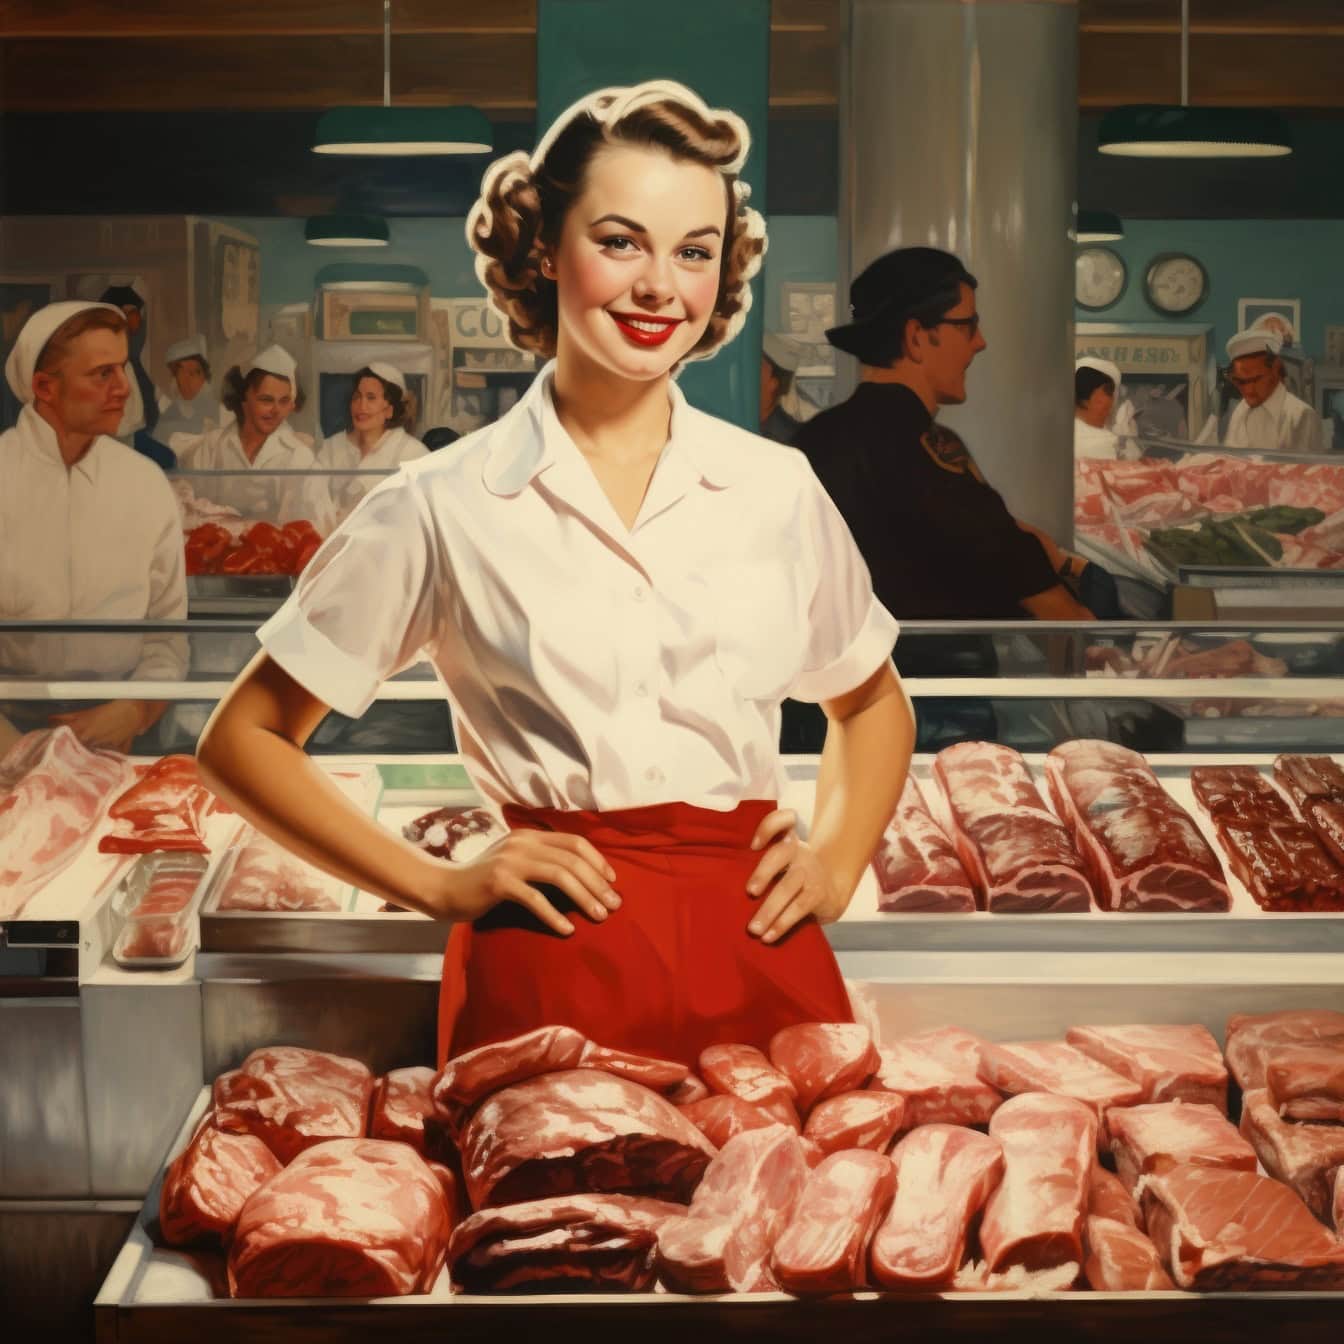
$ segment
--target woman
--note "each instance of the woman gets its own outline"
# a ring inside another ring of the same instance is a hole
[[[1075,459],[1092,459],[1115,460],[1119,457],[1119,437],[1108,426],[1121,380],[1120,369],[1110,361],[1087,356],[1078,360],[1075,367],[1075,410],[1074,443]]]
[[[291,601],[258,632],[264,649],[220,703],[197,751],[210,786],[287,847],[365,890],[455,924],[444,961],[439,1057],[549,1023],[568,1023],[606,1044],[691,1061],[712,1041],[764,1043],[788,1022],[853,1020],[841,978],[819,925],[842,914],[900,793],[911,749],[912,717],[888,656],[898,627],[877,601],[852,539],[802,456],[690,408],[670,377],[685,359],[706,357],[741,328],[765,239],[737,176],[749,142],[743,122],[662,81],[593,95],[564,113],[530,159],[519,152],[492,165],[466,226],[479,271],[517,346],[553,359],[505,417],[378,485],[313,560]],[[424,652],[444,680],[463,757],[480,792],[502,810],[512,832],[470,863],[445,865],[356,813],[301,749],[330,707],[358,716],[386,677]],[[809,841],[798,837],[793,813],[777,808],[779,705],[786,694],[822,702],[830,721]]]
[[[408,426],[414,422],[415,402],[400,371],[386,362],[374,361],[358,370],[350,401],[351,429],[326,438],[315,455],[319,467],[330,471],[391,471],[403,463],[427,455],[427,447],[408,432]],[[333,502],[344,515],[378,482],[371,477],[338,477],[330,483]]]
[[[223,418],[219,398],[212,383],[205,338],[199,334],[176,342],[169,346],[164,359],[172,379],[172,393],[160,399],[157,437],[171,447],[171,437],[175,434],[200,436],[217,427]]]
[[[276,344],[255,355],[245,368],[234,366],[227,371],[222,405],[232,418],[178,450],[179,467],[184,471],[230,473],[216,477],[201,477],[192,482],[196,496],[237,509],[243,518],[280,524],[305,518],[325,535],[334,523],[333,507],[324,481],[274,473],[314,471],[317,463],[309,444],[285,423],[304,403],[304,395],[298,381],[295,360]]]

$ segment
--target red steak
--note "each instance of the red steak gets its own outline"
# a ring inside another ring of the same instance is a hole
[[[1107,1120],[1118,1177],[1132,1193],[1142,1176],[1174,1163],[1213,1166],[1252,1171],[1256,1170],[1256,1153],[1221,1111],[1211,1106],[1176,1102],[1110,1109]]]
[[[421,1153],[425,1153],[425,1118],[433,1113],[432,1086],[435,1076],[434,1070],[421,1066],[393,1070],[376,1080],[369,1114],[368,1135],[372,1138],[395,1140],[407,1143]]]
[[[780,1123],[778,1119],[758,1106],[734,1096],[714,1095],[684,1105],[678,1108],[685,1117],[700,1130],[715,1148],[722,1148],[733,1137],[748,1130],[765,1128]]]
[[[906,1103],[899,1094],[869,1090],[845,1093],[817,1104],[809,1114],[803,1136],[816,1144],[827,1155],[844,1149],[861,1148],[884,1152],[904,1123]]]
[[[892,820],[884,832],[872,862],[879,888],[878,909],[890,912],[947,913],[975,911],[976,903],[973,885],[948,835],[935,821],[913,776],[907,776],[904,790]]]
[[[1331,1046],[1283,1047],[1270,1052],[1267,1058],[1266,1085],[1270,1102],[1278,1114],[1289,1120],[1344,1124],[1344,1041]]]
[[[439,1181],[420,1156],[405,1144],[368,1139],[330,1140],[302,1153],[249,1198],[239,1217],[228,1259],[229,1289],[233,1297],[377,1297],[429,1292],[444,1262],[451,1227]]]
[[[161,1190],[159,1218],[163,1240],[176,1247],[205,1242],[226,1248],[241,1209],[254,1192],[281,1170],[281,1164],[262,1141],[250,1135],[222,1133],[207,1122],[202,1125],[186,1148],[169,1166]]]
[[[1175,1286],[1163,1268],[1157,1249],[1145,1234],[1127,1223],[1090,1216],[1085,1221],[1085,1256],[1083,1272],[1089,1287],[1101,1292],[1172,1291]]]
[[[1171,1025],[1087,1026],[1072,1028],[1065,1034],[1067,1043],[1142,1087],[1144,1102],[1185,1101],[1210,1104],[1227,1113],[1227,1071],[1217,1042],[1203,1025]]]
[[[1225,1031],[1226,1057],[1229,1068],[1244,1092],[1266,1087],[1267,1060],[1283,1046],[1326,1046],[1344,1048],[1344,1012],[1320,1009],[1316,1010],[1286,1010],[1257,1015],[1235,1014],[1229,1018]]]
[[[1344,1125],[1293,1124],[1279,1116],[1264,1090],[1255,1090],[1244,1095],[1240,1132],[1251,1144],[1268,1174],[1292,1188],[1317,1218],[1328,1225],[1333,1222],[1332,1203],[1336,1169],[1344,1165]]]
[[[766,1110],[778,1120],[800,1131],[801,1126],[794,1100],[796,1093],[794,1084],[757,1048],[743,1044],[721,1044],[708,1047],[701,1053],[698,1065],[699,1074],[711,1089],[719,1093],[737,1096]]]
[[[783,1028],[772,1037],[768,1049],[770,1061],[793,1085],[798,1111],[805,1116],[817,1101],[862,1087],[877,1069],[879,1062],[877,1050],[867,1027],[857,1024],[808,1023]]]

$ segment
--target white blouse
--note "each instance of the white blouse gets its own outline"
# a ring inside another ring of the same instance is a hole
[[[16,426],[0,436],[0,620],[110,619],[131,625],[142,620],[185,620],[187,603],[181,519],[175,497],[160,467],[109,436],[99,436],[75,465],[66,467],[53,428],[30,406],[24,406]],[[186,641],[182,635],[103,634],[10,636],[0,642],[0,673],[68,677],[90,674],[169,680],[182,677],[186,664]]]
[[[268,654],[313,695],[348,716],[362,715],[384,679],[425,654],[446,688],[460,751],[478,788],[491,802],[605,811],[677,800],[725,811],[747,798],[778,798],[783,782],[778,752],[781,699],[826,700],[856,688],[888,658],[899,626],[873,596],[869,574],[847,527],[801,453],[765,440],[694,409],[671,385],[671,430],[633,527],[627,530],[554,410],[549,365],[505,417],[406,467],[372,491],[311,561],[291,598],[257,633]]]
[[[1252,408],[1243,400],[1237,403],[1230,415],[1223,446],[1300,453],[1316,453],[1324,451],[1323,422],[1308,404],[1288,391],[1286,385],[1280,383],[1273,393],[1259,406]]]
[[[386,431],[368,455],[361,455],[360,447],[349,432],[342,432],[325,439],[316,452],[316,463],[321,470],[334,472],[352,471],[392,471],[402,464],[427,455],[428,449],[404,429],[398,427]],[[336,477],[330,481],[331,496],[339,509],[349,510],[379,482],[372,476]]]

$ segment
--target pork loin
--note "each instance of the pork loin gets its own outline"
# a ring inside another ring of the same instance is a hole
[[[1218,1108],[1198,1103],[1175,1102],[1111,1108],[1106,1119],[1118,1177],[1131,1192],[1135,1191],[1142,1176],[1170,1164],[1196,1164],[1252,1171],[1256,1170],[1256,1152]]]
[[[1068,1029],[1065,1042],[1143,1087],[1142,1102],[1188,1101],[1213,1105],[1226,1114],[1228,1073],[1219,1046],[1210,1032],[1200,1024],[1170,1025],[1082,1026]]]

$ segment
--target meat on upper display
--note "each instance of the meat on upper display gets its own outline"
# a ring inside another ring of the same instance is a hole
[[[975,889],[948,835],[933,817],[916,778],[909,775],[891,823],[886,828],[872,862],[879,890],[878,909],[891,912],[947,913],[971,912],[976,909]]]

